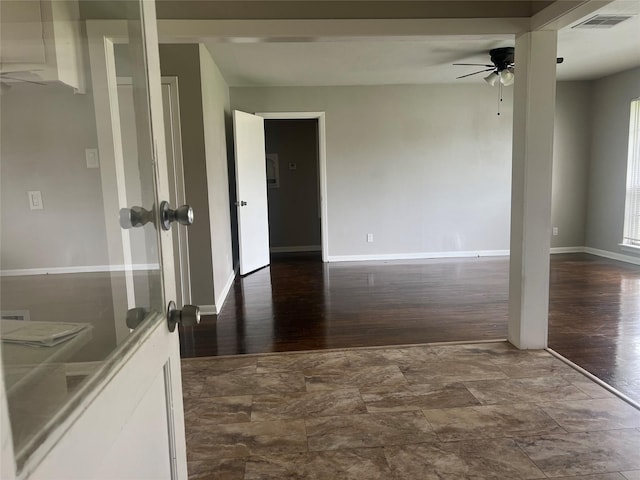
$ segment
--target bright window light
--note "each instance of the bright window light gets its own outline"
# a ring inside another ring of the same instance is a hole
[[[640,98],[632,100],[631,105],[629,137],[626,192],[625,211],[625,217],[623,239],[623,244],[636,247],[640,247]]]

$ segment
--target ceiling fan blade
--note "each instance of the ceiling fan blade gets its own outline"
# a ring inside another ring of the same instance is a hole
[[[494,66],[493,65],[481,64],[462,63],[461,63],[455,63],[451,65],[458,66],[481,66],[494,68]]]
[[[2,78],[3,79],[8,79],[13,80],[19,82],[24,82],[39,85],[46,85],[46,83],[38,82],[10,76],[3,73]]]
[[[458,79],[459,79],[482,73],[490,71],[495,70],[495,67],[493,67],[488,69],[482,70],[468,74],[457,77],[455,78]]]

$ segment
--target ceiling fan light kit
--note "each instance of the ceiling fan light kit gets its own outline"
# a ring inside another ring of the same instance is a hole
[[[484,79],[489,85],[494,86],[495,86],[499,79],[499,75],[494,71],[495,72],[492,72],[486,77]]]
[[[457,77],[456,79],[464,78],[482,73],[491,72],[483,80],[492,86],[498,86],[498,111],[497,115],[500,115],[500,102],[502,102],[502,86],[510,86],[514,84],[515,80],[515,62],[514,55],[515,51],[514,47],[503,47],[489,50],[490,59],[493,65],[487,64],[477,64],[457,63],[452,65],[461,66],[474,66],[485,67],[484,69]],[[557,64],[563,63],[564,59],[560,57],[556,59]]]
[[[514,83],[515,75],[507,69],[505,69],[499,72],[500,82],[505,86],[509,86],[513,84]]]

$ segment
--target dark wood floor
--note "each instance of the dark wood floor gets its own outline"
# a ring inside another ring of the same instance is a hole
[[[549,327],[549,347],[640,403],[640,267],[585,254],[570,255],[552,256]]]
[[[199,326],[181,331],[182,355],[186,357],[324,349],[363,346],[394,345],[452,341],[503,339],[507,336],[508,257],[324,264],[315,256],[274,258],[270,267],[236,280],[221,313],[217,316],[205,316]],[[549,346],[633,398],[640,400],[640,267],[582,254],[552,255],[551,273]]]

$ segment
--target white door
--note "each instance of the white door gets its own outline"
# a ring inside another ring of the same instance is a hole
[[[240,265],[240,274],[244,275],[270,264],[269,249],[269,232],[265,148],[264,118],[236,110],[233,114],[235,153],[237,195],[238,229]]]
[[[3,160],[3,174],[22,150],[29,152],[34,173],[56,161],[60,177],[97,179],[97,187],[80,189],[84,196],[77,198],[65,224],[70,265],[53,270],[64,275],[41,275],[22,273],[21,283],[37,301],[33,305],[31,320],[19,326],[31,340],[36,333],[72,328],[77,332],[54,343],[36,348],[21,340],[10,343],[3,319],[0,393],[2,454],[2,478],[39,479],[187,479],[178,333],[168,328],[167,306],[176,296],[171,232],[160,227],[159,202],[170,197],[165,148],[159,62],[154,2],[146,0],[119,5],[113,20],[86,20],[87,45],[90,59],[91,87],[89,97],[79,98],[63,86],[15,85],[10,89],[18,107],[37,94],[42,118],[57,110],[64,116],[54,120],[68,124],[58,132],[74,131],[64,142],[52,135],[39,139],[41,146],[31,141],[22,146],[15,144]],[[40,226],[73,191],[73,180],[66,191],[42,190],[43,208],[32,228]],[[122,103],[117,86],[117,76],[131,76],[133,86],[127,94],[135,121],[125,120],[120,113]],[[85,142],[97,141],[97,152],[86,151],[86,171],[81,157],[80,169],[74,167],[78,149],[73,143],[86,132]],[[89,229],[73,222],[88,210],[90,217],[103,218]],[[78,294],[68,304],[55,304],[70,289]],[[92,255],[108,264],[74,265]],[[123,139],[123,129],[135,129],[135,145]],[[51,250],[55,250],[55,224],[49,224]],[[33,319],[43,301],[45,315]],[[71,169],[63,166],[68,155],[72,156]],[[70,314],[86,306],[81,318]],[[64,322],[52,317],[61,310]],[[46,143],[64,148],[60,154]],[[53,251],[52,260],[66,261]]]

